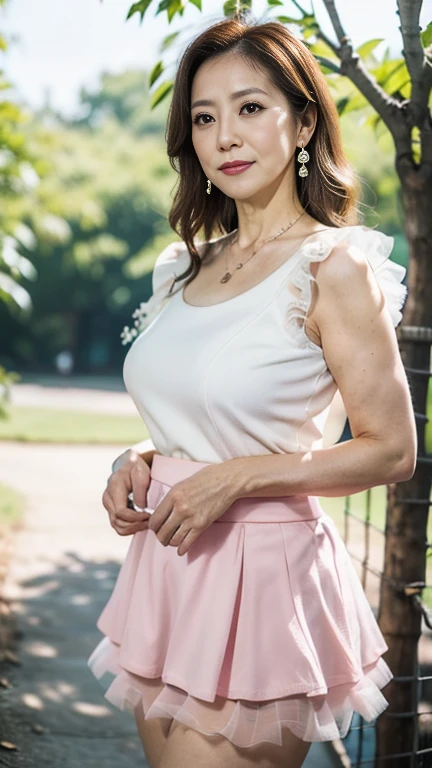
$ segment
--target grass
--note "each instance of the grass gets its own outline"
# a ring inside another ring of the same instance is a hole
[[[370,489],[370,522],[381,530],[384,530],[386,510],[386,486],[377,486]],[[344,519],[345,497],[319,497],[320,504],[325,512],[330,515],[338,527],[340,531],[343,531]],[[358,518],[363,522],[365,518],[367,499],[367,491],[363,491],[350,496],[350,513]]]
[[[148,434],[140,416],[127,416],[88,412],[54,410],[56,409],[10,406],[8,410],[8,415],[6,419],[0,421],[0,440],[64,444],[132,444],[148,438]]]
[[[7,529],[9,529],[21,521],[25,507],[25,498],[21,494],[5,485],[0,484],[0,532],[3,532]]]

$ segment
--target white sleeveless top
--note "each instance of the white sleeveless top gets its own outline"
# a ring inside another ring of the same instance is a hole
[[[322,349],[306,335],[305,322],[311,298],[310,263],[325,260],[336,243],[344,241],[360,248],[371,266],[385,299],[394,327],[399,324],[407,290],[402,283],[406,269],[388,259],[393,247],[393,238],[361,225],[325,229],[307,237],[297,251],[272,273],[255,286],[232,298],[209,306],[192,306],[183,299],[184,280],[176,283],[173,295],[167,296],[173,277],[182,273],[190,263],[189,252],[181,241],[173,242],[158,255],[153,272],[153,296],[134,314],[139,332],[126,356],[123,370],[125,385],[145,423],[157,452],[164,455],[211,463],[249,455],[302,452],[337,443],[347,419],[334,379],[326,364]]]

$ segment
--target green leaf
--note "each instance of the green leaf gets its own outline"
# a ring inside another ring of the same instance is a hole
[[[194,5],[201,11],[202,11],[202,0],[189,0],[190,3]]]
[[[432,22],[430,22],[426,28],[426,29],[422,31],[420,37],[421,37],[421,41],[424,47],[424,48],[428,48],[432,43]]]
[[[410,85],[410,78],[405,59],[396,60],[383,62],[378,66],[372,72],[380,86],[391,95],[402,93],[403,89]]]
[[[32,305],[30,294],[10,276],[0,272],[0,297],[4,300],[11,299],[19,306],[21,310],[27,311],[31,309]]]
[[[303,19],[298,19],[291,17],[283,15],[279,15],[274,18],[282,23],[287,24],[301,24],[303,23]]]
[[[153,68],[150,73],[149,78],[149,86],[151,87],[160,76],[164,70],[163,61],[158,61]]]
[[[282,0],[267,0],[267,2],[268,6],[272,7],[273,6],[282,6],[284,3],[283,4]]]
[[[132,17],[136,13],[140,13],[141,17],[140,21],[142,22],[145,13],[150,4],[151,4],[152,0],[140,0],[134,3],[129,10],[126,19],[127,20]]]
[[[177,37],[179,35],[179,31],[167,35],[165,38],[164,37],[161,44],[160,51],[161,52],[165,51],[172,43]]]
[[[339,64],[339,59],[335,55],[333,51],[329,45],[323,40],[320,39],[315,42],[308,45],[309,49],[313,54],[316,57],[320,56],[330,60],[335,64]]]
[[[227,0],[227,2],[225,2],[223,6],[223,10],[224,16],[229,16],[235,13],[237,8],[237,5],[236,0]]]
[[[361,45],[356,49],[356,53],[363,59],[367,59],[374,50],[384,39],[373,39],[366,42]]]
[[[223,6],[223,12],[225,16],[233,15],[244,9],[250,10],[252,7],[252,0],[240,0],[242,1],[234,0],[227,0]]]
[[[306,40],[312,37],[316,34],[317,26],[317,25],[313,24],[315,25],[310,25],[303,28],[303,36],[304,40]]]
[[[169,94],[172,89],[174,84],[174,80],[168,80],[161,84],[152,95],[151,105],[151,109],[153,109]]]
[[[161,0],[158,6],[156,11],[156,15],[164,11],[168,12],[167,13],[168,19],[168,23],[170,23],[176,14],[182,15],[184,10],[184,6],[181,0]]]
[[[350,112],[359,111],[370,105],[365,97],[358,91],[351,94],[336,101],[336,105],[339,115],[346,114]]]
[[[304,14],[302,18],[302,23],[306,26],[318,26],[317,20],[313,14]]]
[[[339,99],[336,103],[337,110],[339,115],[342,115],[349,102],[349,97],[346,97]]]

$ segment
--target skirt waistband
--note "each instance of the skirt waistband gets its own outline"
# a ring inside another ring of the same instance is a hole
[[[324,514],[317,498],[313,496],[290,495],[281,497],[254,497],[240,498],[234,502],[224,514],[215,523],[231,522],[272,523],[295,522],[303,522],[317,519]],[[165,456],[156,452],[153,457],[151,469],[151,478],[168,486],[172,486],[211,464],[192,460]]]

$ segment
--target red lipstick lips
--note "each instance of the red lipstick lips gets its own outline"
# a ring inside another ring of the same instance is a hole
[[[227,162],[220,166],[219,170],[229,175],[234,175],[243,172],[253,164],[252,162],[244,161],[236,160],[238,161]]]

